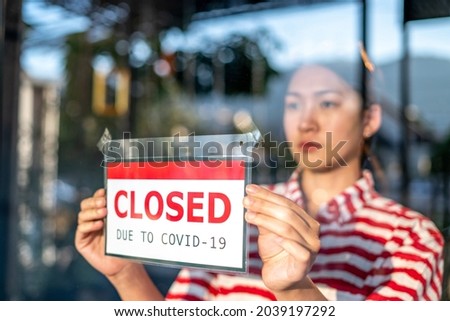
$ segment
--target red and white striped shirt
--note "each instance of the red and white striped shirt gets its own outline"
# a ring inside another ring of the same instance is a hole
[[[381,196],[375,191],[372,176],[369,171],[364,171],[362,178],[320,208],[317,218],[321,225],[320,229],[321,248],[309,275],[328,300],[439,300],[441,295],[443,274],[443,237],[431,220],[421,214],[404,207],[392,200]],[[166,295],[166,300],[275,300],[274,296],[264,285],[260,276],[262,263],[258,255],[257,242],[258,233],[256,227],[249,226],[250,238],[248,264],[249,268],[247,274],[214,273],[199,269],[182,269]],[[271,190],[292,200],[301,206],[303,205],[302,193],[298,181],[298,175],[295,171],[288,181],[268,186]]]

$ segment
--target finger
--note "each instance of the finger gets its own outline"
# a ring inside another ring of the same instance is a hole
[[[292,225],[285,222],[279,220],[273,217],[259,213],[251,211],[247,211],[246,218],[248,222],[257,226],[260,232],[260,235],[268,233],[272,233],[278,236],[283,239],[289,239],[301,244],[305,247],[312,250],[309,240],[311,240],[315,237],[308,236],[308,232],[303,227],[303,233],[301,229],[295,229]]]
[[[278,240],[278,244],[287,252],[297,261],[307,263],[308,265],[313,262],[311,262],[313,258],[311,255],[311,249],[307,247],[305,248],[303,245],[286,238],[279,238]],[[318,253],[318,249],[317,251],[313,251],[314,253]]]
[[[81,201],[80,207],[82,211],[91,209],[96,208],[102,208],[106,206],[106,199],[104,195],[101,195],[102,191],[98,192],[100,195],[98,196],[94,195],[93,197],[87,198]]]
[[[246,186],[246,191],[248,194],[250,196],[264,200],[287,207],[293,210],[301,217],[302,217],[309,226],[314,226],[316,221],[293,201],[283,196],[273,192],[263,187],[259,186],[255,184],[250,184]]]
[[[97,221],[88,221],[78,225],[77,229],[79,233],[86,234],[94,232],[101,231],[102,231],[104,225],[104,221],[100,220],[95,220]]]
[[[78,224],[82,224],[86,222],[102,220],[106,217],[107,213],[107,210],[104,206],[103,208],[93,209],[84,210],[79,212],[78,217]]]
[[[294,239],[298,238],[299,236],[307,242],[314,242],[315,238],[317,238],[318,228],[312,228],[304,219],[301,215],[298,215],[294,208],[288,207],[262,199],[251,196],[246,196],[244,199],[244,205],[250,213],[247,219],[252,220],[252,213],[255,213],[254,220],[248,222],[267,228],[264,224],[265,221],[270,222],[270,227],[276,234]],[[310,225],[318,226],[317,222],[313,221]],[[301,210],[297,205],[296,211]]]
[[[291,240],[285,239],[280,239],[278,242],[279,246],[285,250],[297,263],[293,266],[287,270],[288,276],[294,278],[301,278],[307,274],[311,267],[315,259],[315,255],[311,253],[310,249],[306,248],[299,244]]]
[[[272,216],[277,219],[282,221],[294,223],[309,226],[308,222],[300,215],[297,212],[302,210],[298,207],[296,208],[287,206],[286,203],[281,204],[279,203],[275,203],[265,199],[256,197],[252,195],[247,195],[244,199],[243,203],[246,209],[257,213],[261,213]]]
[[[102,197],[106,195],[106,192],[104,188],[101,188],[97,189],[93,196],[96,197]]]

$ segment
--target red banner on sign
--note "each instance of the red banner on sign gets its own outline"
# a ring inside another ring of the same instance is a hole
[[[107,163],[107,179],[183,179],[212,180],[241,180],[245,178],[245,162],[241,159],[236,160],[228,159],[223,160],[205,161],[188,160],[190,161],[174,161],[154,162],[150,161],[136,162],[131,161],[127,162],[111,162]]]

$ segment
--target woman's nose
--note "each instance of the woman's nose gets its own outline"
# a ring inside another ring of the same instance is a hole
[[[317,129],[318,125],[317,120],[317,116],[316,109],[313,104],[308,104],[300,111],[298,129],[301,131],[311,131]]]

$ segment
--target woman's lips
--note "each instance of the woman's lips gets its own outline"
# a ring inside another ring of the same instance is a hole
[[[314,151],[322,148],[322,146],[320,143],[311,141],[304,141],[306,142],[301,142],[298,144],[298,148],[302,151],[306,152],[309,151]]]

